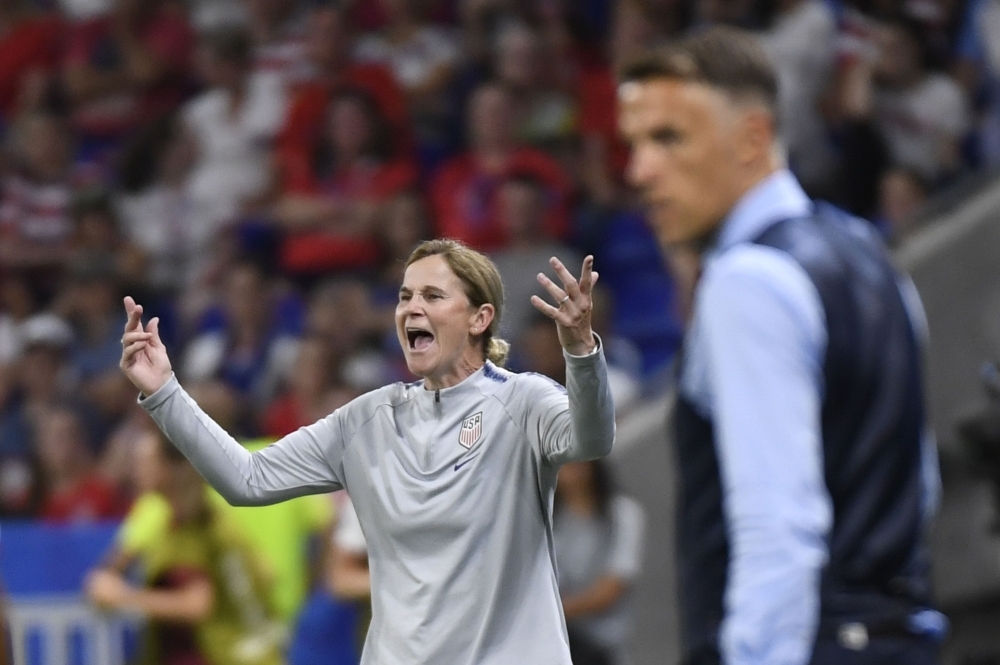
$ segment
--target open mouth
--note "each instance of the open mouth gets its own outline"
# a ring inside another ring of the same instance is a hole
[[[422,351],[427,349],[434,340],[434,336],[426,330],[414,328],[407,328],[406,333],[410,350],[417,351]]]

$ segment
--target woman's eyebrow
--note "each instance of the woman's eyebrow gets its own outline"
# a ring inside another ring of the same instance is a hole
[[[421,287],[417,287],[416,291],[423,293],[437,293],[444,294],[445,290],[440,287],[432,285],[426,285]],[[401,286],[399,290],[399,294],[412,294],[414,291],[411,287]]]

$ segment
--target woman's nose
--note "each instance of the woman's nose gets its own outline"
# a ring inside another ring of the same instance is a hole
[[[398,309],[399,313],[405,316],[417,315],[422,314],[423,309],[419,302],[417,297],[413,297],[407,301],[400,302]]]

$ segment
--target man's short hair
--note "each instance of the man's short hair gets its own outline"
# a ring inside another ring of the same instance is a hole
[[[707,29],[686,38],[648,49],[627,63],[620,72],[621,83],[650,81],[656,79],[674,79],[701,83],[717,89],[736,101],[753,101],[761,103],[776,114],[778,89],[777,78],[769,58],[755,37],[746,31],[730,27],[721,26]]]

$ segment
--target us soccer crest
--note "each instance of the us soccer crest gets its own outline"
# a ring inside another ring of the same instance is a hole
[[[482,412],[479,412],[467,418],[462,422],[459,438],[460,444],[466,448],[471,448],[481,438],[482,432]]]

